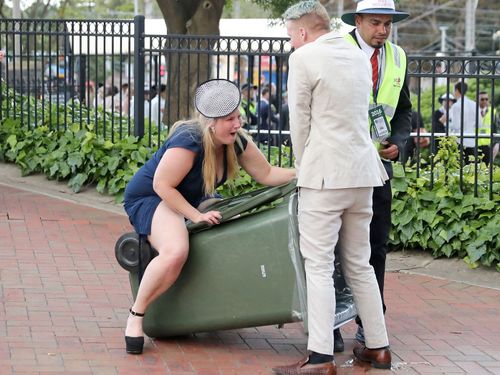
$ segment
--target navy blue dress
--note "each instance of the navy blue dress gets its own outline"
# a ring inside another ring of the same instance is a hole
[[[181,125],[166,141],[162,146],[137,172],[131,179],[126,187],[124,197],[124,207],[131,223],[138,234],[147,235],[151,234],[151,226],[154,213],[161,200],[157,193],[153,190],[153,177],[160,161],[167,149],[180,147],[192,151],[196,154],[193,166],[188,173],[176,188],[181,194],[192,206],[197,207],[201,202],[205,195],[203,185],[202,168],[204,153],[202,141],[202,134],[198,126],[185,125]],[[227,176],[227,163],[224,159],[224,171],[222,179],[215,184],[218,186],[222,185],[226,180]],[[240,136],[244,150],[247,145],[247,140]],[[243,151],[236,147],[237,155]]]

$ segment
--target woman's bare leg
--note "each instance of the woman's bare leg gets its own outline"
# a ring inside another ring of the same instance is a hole
[[[155,211],[152,222],[151,234],[148,238],[151,244],[159,253],[148,265],[144,273],[134,305],[132,306],[132,310],[139,313],[144,313],[151,302],[153,301],[169,288],[175,281],[178,277],[187,258],[189,247],[189,239],[187,230],[183,216],[175,212],[168,207],[166,203],[161,202]],[[143,336],[142,323],[142,318],[129,315],[125,335],[133,337]]]

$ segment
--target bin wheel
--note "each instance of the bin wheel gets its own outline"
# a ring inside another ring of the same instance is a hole
[[[139,252],[139,235],[134,232],[123,234],[117,241],[115,245],[115,257],[122,268],[132,273],[139,273],[139,260],[138,256]],[[142,266],[144,269],[154,256],[153,251],[148,241],[142,240],[141,262]]]

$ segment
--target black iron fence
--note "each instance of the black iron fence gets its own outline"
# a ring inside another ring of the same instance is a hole
[[[90,21],[68,20],[0,20],[0,68],[0,76],[7,89],[0,91],[0,118],[19,118],[23,127],[36,127],[43,124],[60,129],[77,123],[82,127],[90,124],[97,134],[113,141],[132,135],[148,137],[150,144],[159,145],[166,136],[168,127],[179,119],[187,118],[193,114],[192,95],[198,83],[210,78],[226,78],[238,83],[242,89],[243,99],[241,109],[245,127],[259,144],[273,145],[281,149],[289,145],[288,110],[286,98],[286,85],[290,44],[285,38],[205,37],[177,35],[157,35],[145,32],[147,21],[140,15],[131,20],[122,21],[112,20]],[[469,96],[475,99],[475,121],[472,127],[464,125],[462,109],[459,130],[455,131],[462,155],[472,151],[477,160],[487,150],[489,159],[493,161],[495,154],[494,144],[500,139],[495,126],[498,120],[496,111],[490,111],[488,115],[493,131],[482,133],[482,111],[479,100],[481,92],[486,91],[492,109],[500,105],[500,57],[482,56],[448,57],[409,56],[408,70],[411,81],[415,123],[411,147],[404,157],[411,158],[419,169],[422,163],[433,163],[433,158],[426,158],[427,153],[435,153],[435,146],[440,138],[454,133],[447,125],[444,131],[437,131],[431,119],[440,106],[438,99],[442,94],[453,94],[456,81],[467,82],[469,86]],[[264,100],[270,103],[266,111],[262,111]],[[490,148],[480,149],[485,139]],[[494,175],[491,162],[489,166],[490,176]],[[419,141],[428,139],[428,146]],[[267,147],[269,158],[271,147]]]
[[[460,154],[460,183],[463,184],[463,174],[464,166],[470,163],[471,158],[474,157],[474,181],[475,191],[477,195],[478,181],[480,173],[478,160],[486,161],[490,176],[489,183],[490,199],[493,192],[493,167],[498,151],[500,138],[498,132],[500,101],[500,56],[478,56],[434,57],[409,56],[408,72],[412,80],[411,90],[414,97],[413,104],[413,129],[415,162],[419,168],[422,161],[434,164],[434,158],[422,159],[420,155],[421,149],[419,141],[423,138],[429,139],[431,153],[435,154],[439,138],[452,135],[458,138]],[[463,90],[467,90],[466,94],[455,98],[457,85]],[[454,99],[454,104],[441,98],[448,99]],[[452,107],[443,106],[447,101]],[[466,98],[471,98],[471,103]]]

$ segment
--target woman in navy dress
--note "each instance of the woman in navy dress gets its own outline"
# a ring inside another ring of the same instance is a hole
[[[241,96],[238,86],[227,80],[218,79],[204,82],[196,89],[195,106],[200,114],[198,119],[178,122],[171,129],[169,138],[155,154],[134,176],[126,187],[124,207],[137,233],[147,236],[150,243],[160,253],[146,267],[135,301],[130,311],[125,332],[126,350],[133,355],[142,353],[144,344],[142,318],[149,305],[172,285],[178,277],[187,258],[189,249],[189,242],[186,219],[194,223],[203,222],[215,225],[221,221],[220,211],[200,212],[197,207],[204,197],[213,195],[217,187],[237,175],[239,166],[243,167],[257,182],[271,187],[291,181],[295,176],[295,170],[271,166],[253,142],[241,129],[241,118],[239,108]]]

